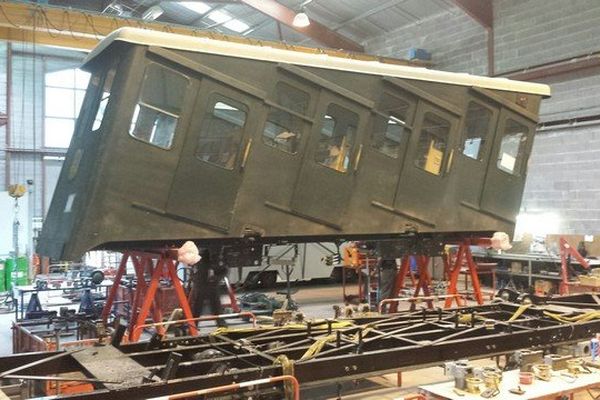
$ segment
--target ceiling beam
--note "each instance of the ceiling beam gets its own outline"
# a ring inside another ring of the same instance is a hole
[[[493,0],[452,0],[452,2],[465,12],[469,16],[486,30],[487,34],[487,52],[488,76],[494,76],[495,72],[495,53],[494,32],[493,3],[492,5]]]
[[[335,49],[341,49],[356,52],[364,52],[363,46],[344,36],[330,29],[324,25],[312,19],[310,25],[304,28],[300,28],[293,25],[293,20],[297,12],[285,6],[274,0],[240,0],[240,2],[247,5],[285,25],[328,47]]]
[[[489,30],[493,28],[493,13],[492,0],[453,0],[454,3],[473,19],[480,24],[485,28]]]
[[[242,44],[268,46],[278,49],[291,50],[311,54],[325,54],[336,57],[357,59],[403,65],[421,65],[421,63],[368,55],[363,53],[351,53],[334,49],[307,47],[299,45],[274,41],[252,39],[234,35],[227,35],[214,31],[210,31],[188,26],[156,22],[149,22],[137,19],[123,18],[118,16],[29,3],[0,1],[0,39],[12,42],[24,42],[83,50],[91,50],[107,35],[117,29],[124,27],[131,27],[190,36],[223,40]]]

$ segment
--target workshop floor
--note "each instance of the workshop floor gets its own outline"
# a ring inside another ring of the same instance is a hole
[[[397,381],[397,373],[390,374],[354,382],[347,382],[340,386],[336,384],[302,391],[302,399],[321,400],[328,400],[339,399],[339,393],[344,400],[385,400],[400,399],[405,394],[418,392],[418,386],[440,382],[447,381],[442,368],[438,366],[411,371],[403,371],[402,376],[402,385],[398,388]],[[342,285],[324,285],[300,285],[293,297],[299,305],[301,311],[309,318],[334,318],[333,305],[342,305]],[[0,355],[6,355],[12,353],[12,332],[10,328],[11,324],[14,319],[14,313],[0,315]],[[482,366],[493,365],[494,361],[489,359],[476,360],[475,363]],[[586,393],[581,393],[575,396],[575,400],[590,400],[594,398]],[[355,284],[347,288],[347,293],[353,293],[357,291]],[[276,291],[283,291],[283,287],[278,289],[264,292],[269,295],[276,295]]]

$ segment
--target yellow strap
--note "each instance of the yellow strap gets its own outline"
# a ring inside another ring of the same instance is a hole
[[[509,322],[511,322],[519,318],[531,305],[532,304],[523,304],[525,305],[521,305],[511,317],[508,321]]]
[[[311,358],[316,355],[322,350],[326,343],[336,340],[336,335],[328,335],[318,339],[311,345],[300,359],[300,361],[307,360],[305,359]]]
[[[546,311],[544,311],[544,315],[545,315],[558,321],[564,323],[581,323],[586,322],[597,319],[600,319],[600,311],[590,311],[585,313],[570,317],[557,314]]]

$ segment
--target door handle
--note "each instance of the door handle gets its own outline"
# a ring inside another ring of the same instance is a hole
[[[446,171],[446,173],[449,173],[452,163],[453,159],[454,149],[451,149],[451,150],[448,161]]]
[[[354,172],[356,173],[358,169],[362,154],[363,146],[362,144],[360,145],[355,157],[354,168]]]
[[[242,170],[245,168],[246,164],[249,154],[252,143],[252,138],[248,139],[248,140],[244,149],[242,160],[240,167],[241,171]]]

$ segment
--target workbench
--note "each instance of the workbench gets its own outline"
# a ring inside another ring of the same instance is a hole
[[[566,396],[572,399],[574,394],[581,391],[592,388],[600,388],[600,370],[591,368],[592,373],[586,374],[579,374],[574,381],[566,377],[560,375],[562,371],[554,371],[550,381],[542,381],[535,378],[533,384],[529,385],[519,385],[519,370],[515,370],[504,372],[500,386],[500,393],[491,399],[506,400],[554,400],[562,396]],[[467,393],[462,396],[458,394],[454,391],[454,380],[453,381],[421,386],[418,388],[425,393],[427,399],[470,400],[480,400],[485,399],[479,394],[473,394]],[[509,390],[519,387],[526,392],[521,395],[514,394],[509,392]]]

